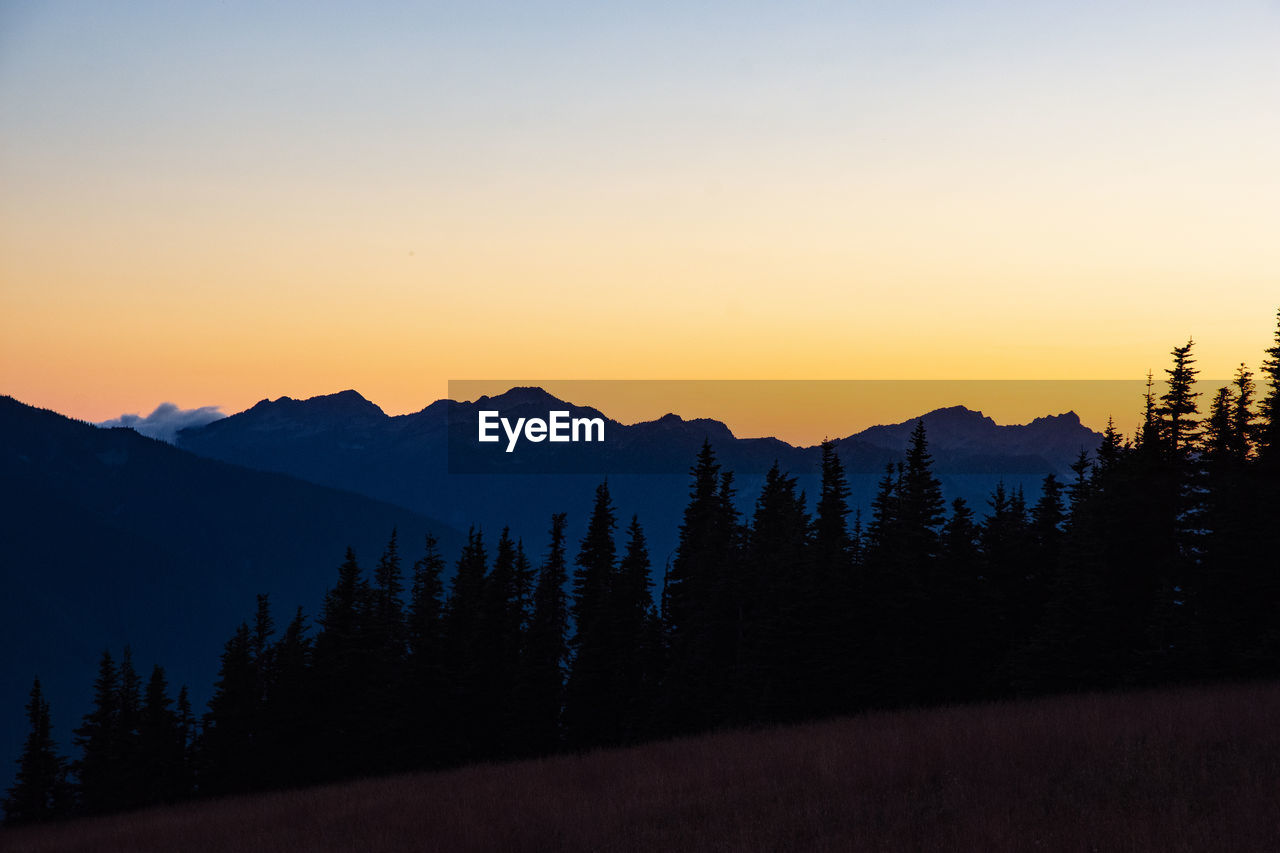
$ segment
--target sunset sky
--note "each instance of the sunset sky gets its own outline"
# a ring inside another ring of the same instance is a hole
[[[392,414],[415,410],[446,394],[449,379],[1134,379],[1167,366],[1169,349],[1194,334],[1202,374],[1227,378],[1242,359],[1257,367],[1280,305],[1280,2],[1048,3],[585,3],[80,2],[0,0],[0,393],[88,420],[150,410],[162,401],[237,411],[264,397],[302,397],[354,387]]]

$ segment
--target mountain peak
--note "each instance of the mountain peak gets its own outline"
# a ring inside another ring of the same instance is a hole
[[[923,415],[920,419],[960,424],[965,423],[979,423],[988,422],[995,423],[992,419],[980,411],[970,409],[962,405],[954,405],[933,410]]]
[[[349,389],[332,394],[315,396],[302,401],[294,401],[299,407],[303,407],[307,410],[334,416],[369,416],[384,417],[385,413],[375,404],[365,398],[355,390]]]
[[[491,397],[481,397],[493,403],[508,407],[531,405],[568,405],[565,401],[561,400],[538,386],[514,386],[505,392]]]
[[[1076,426],[1081,424],[1078,414],[1073,411],[1068,411],[1055,415],[1046,415],[1035,418],[1029,425],[1033,426],[1039,424],[1045,425]]]
[[[188,439],[196,432],[230,429],[226,424],[249,423],[260,429],[293,429],[305,424],[328,424],[332,426],[348,425],[354,422],[365,424],[384,420],[388,417],[379,407],[354,390],[348,390],[299,400],[284,395],[274,400],[263,399],[246,411],[211,423],[197,430],[183,430],[183,439]]]

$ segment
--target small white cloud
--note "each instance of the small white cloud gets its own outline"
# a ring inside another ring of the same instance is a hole
[[[190,427],[199,427],[227,416],[220,411],[220,406],[207,406],[191,409],[182,409],[170,402],[164,402],[145,418],[136,413],[124,414],[117,418],[98,423],[99,427],[129,427],[143,435],[173,444],[180,430]]]

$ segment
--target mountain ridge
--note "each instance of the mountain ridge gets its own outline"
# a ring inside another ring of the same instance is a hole
[[[473,401],[441,398],[415,412],[389,416],[376,404],[353,389],[301,399],[285,396],[274,399],[264,398],[249,408],[207,425],[187,428],[179,432],[179,444],[185,433],[195,434],[212,427],[218,430],[230,429],[239,416],[254,415],[257,420],[281,419],[302,414],[343,417],[358,416],[361,422],[411,423],[441,412],[472,412],[483,406],[495,406],[506,412],[538,406],[563,406],[578,415],[603,417],[609,425],[626,428],[686,426],[701,427],[711,436],[734,441],[772,440],[798,450],[812,449],[819,445],[795,444],[775,436],[739,437],[727,423],[715,418],[686,418],[672,411],[656,418],[627,423],[611,418],[598,408],[577,404],[558,398],[539,386],[514,386],[501,394],[480,396]],[[959,426],[976,426],[987,430],[1042,429],[1050,427],[1061,427],[1089,433],[1095,445],[1102,440],[1101,434],[1085,426],[1074,411],[1042,415],[1022,424],[1000,424],[981,411],[958,404],[935,409],[897,423],[877,424],[837,438],[836,442],[861,441],[892,450],[906,446],[897,433],[904,431],[909,435],[917,421],[924,420],[926,428],[943,426],[938,436],[929,435],[930,445],[949,446],[949,430]]]
[[[98,657],[107,646],[115,657],[130,643],[144,678],[153,662],[166,666],[174,692],[183,681],[191,685],[193,703],[202,704],[217,666],[218,650],[240,621],[252,615],[256,593],[270,593],[277,625],[282,626],[300,604],[314,617],[348,546],[354,546],[363,565],[371,566],[393,529],[398,529],[405,554],[419,552],[427,531],[439,537],[441,549],[456,550],[464,536],[449,526],[403,507],[280,473],[270,473],[196,455],[126,427],[102,428],[0,395],[0,480],[6,487],[0,500],[0,574],[10,592],[0,600],[0,695],[23,697],[38,674],[53,710],[56,736],[64,742],[88,705]],[[0,790],[4,789],[25,730],[21,701],[0,705]]]

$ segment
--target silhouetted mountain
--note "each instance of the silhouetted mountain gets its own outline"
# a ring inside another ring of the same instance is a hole
[[[936,410],[898,424],[873,426],[853,436],[855,440],[900,452],[905,451],[917,420],[923,420],[928,436],[930,451],[935,456],[936,468],[940,473],[964,471],[971,473],[1023,473],[1052,471],[1063,477],[1082,449],[1092,453],[1103,436],[1084,426],[1074,412],[1037,418],[1026,425],[998,425],[991,418],[962,406],[954,406]]]
[[[478,523],[492,532],[507,524],[535,550],[542,545],[551,512],[568,511],[570,541],[581,534],[595,484],[607,473],[621,518],[637,512],[651,537],[658,570],[673,545],[688,487],[688,470],[704,439],[710,439],[724,468],[735,472],[743,509],[752,505],[764,473],[774,462],[793,473],[810,498],[817,494],[818,447],[795,447],[775,438],[737,438],[723,422],[668,414],[654,420],[625,426],[593,408],[561,401],[540,388],[516,387],[503,394],[467,402],[440,400],[413,414],[389,416],[353,391],[305,400],[262,401],[246,411],[178,435],[179,446],[199,454],[263,470],[276,471],[405,506],[459,528]],[[924,415],[937,470],[949,497],[962,496],[981,511],[992,488],[1000,479],[1033,493],[1045,473],[1064,477],[1081,449],[1092,450],[1102,437],[1082,426],[1072,413],[1019,426],[999,426],[981,414],[956,406]],[[569,410],[574,417],[604,417],[607,440],[602,444],[521,443],[515,453],[505,453],[506,440],[481,446],[476,441],[478,411],[495,409],[507,417],[545,417],[549,410]],[[853,505],[868,505],[886,464],[899,460],[914,421],[869,429],[838,441],[838,453],[849,474]]]
[[[173,684],[190,683],[194,700],[203,705],[225,637],[253,610],[255,593],[269,592],[281,628],[300,603],[314,616],[349,543],[365,565],[373,566],[393,527],[399,528],[401,548],[410,559],[430,530],[451,553],[461,539],[455,530],[412,511],[358,495],[204,458],[124,429],[102,429],[0,396],[0,482],[5,483],[0,525],[5,592],[0,609],[0,695],[22,697],[38,673],[55,716],[56,735],[65,742],[87,707],[98,657],[108,643],[117,657],[123,644],[130,643],[140,667],[164,664]],[[382,413],[353,393],[315,401],[275,403],[243,419],[267,429],[263,414],[294,408],[307,413],[299,422],[334,441],[334,431],[354,422],[361,412]],[[7,780],[24,731],[21,702],[9,701],[0,706],[0,782]]]

